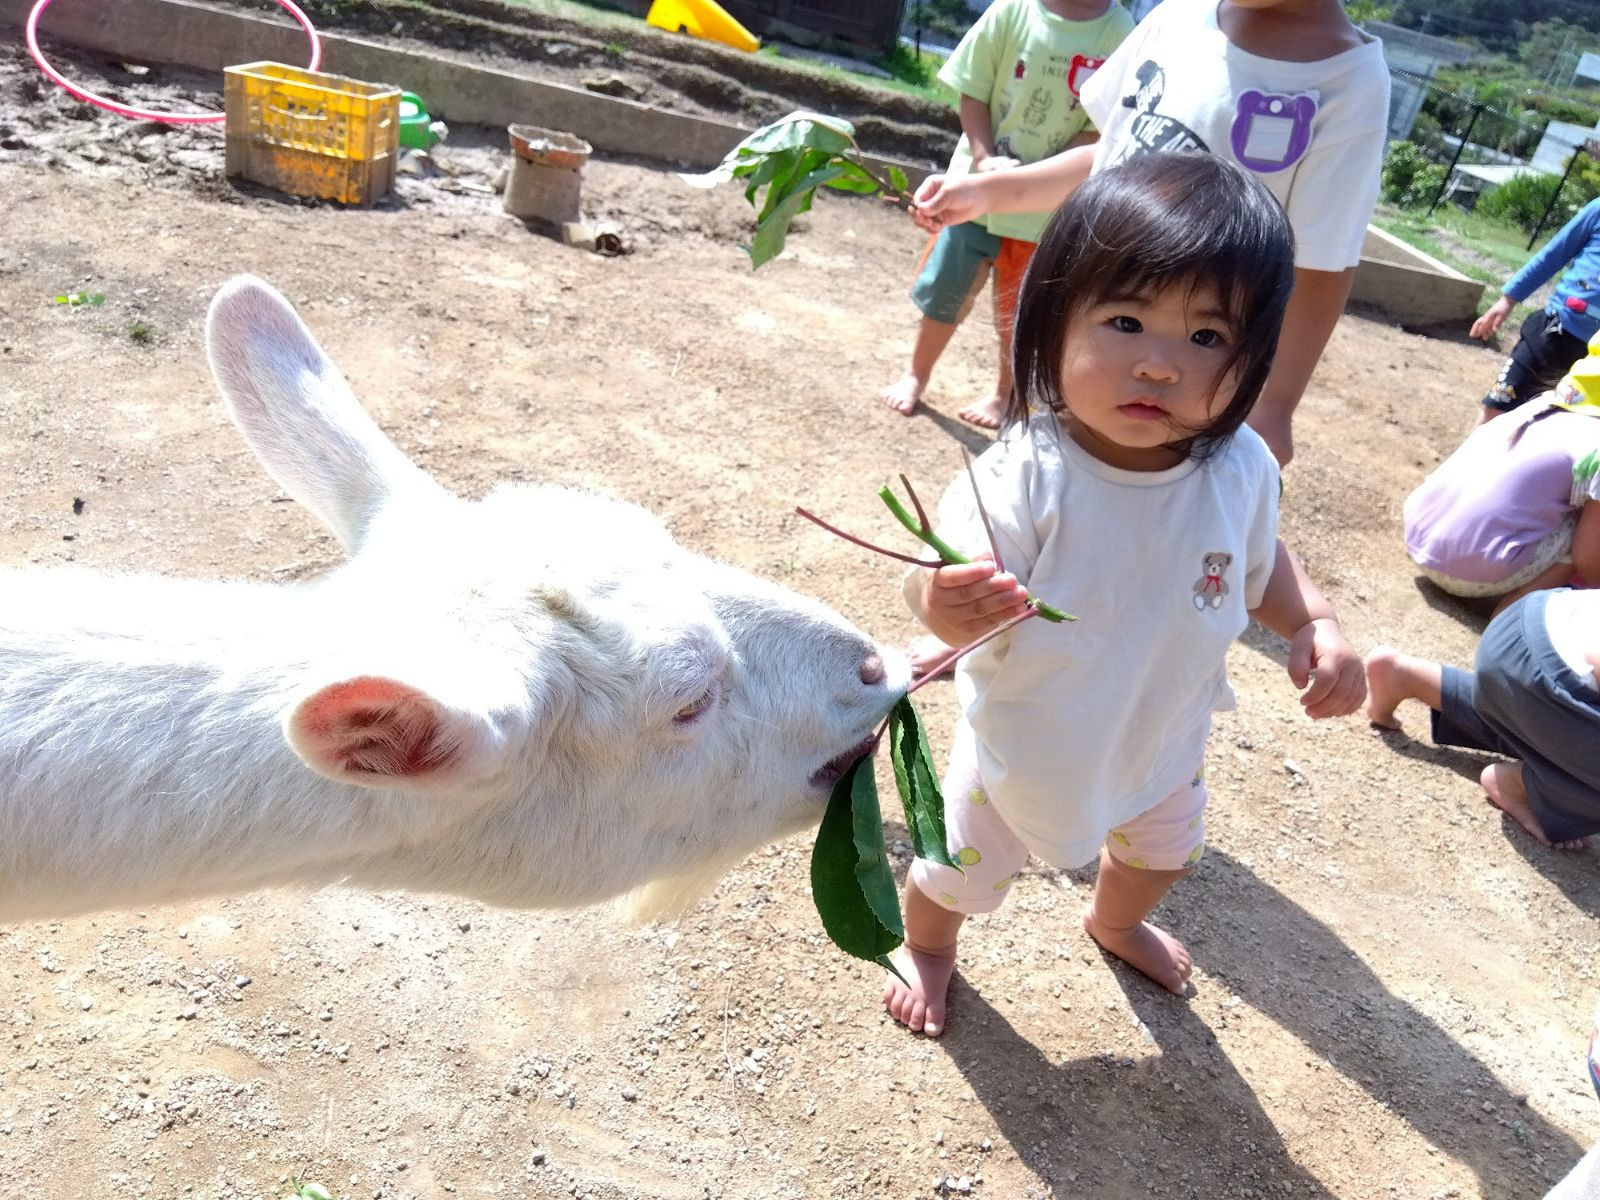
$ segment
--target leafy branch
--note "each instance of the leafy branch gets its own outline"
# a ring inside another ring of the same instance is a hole
[[[802,111],[790,114],[760,128],[741,141],[713,171],[697,175],[683,174],[679,177],[693,186],[709,188],[734,179],[744,179],[746,200],[758,208],[756,233],[746,248],[754,267],[759,267],[781,252],[792,219],[810,209],[818,187],[863,194],[877,193],[908,211],[911,207],[909,182],[901,169],[888,163],[882,175],[867,163],[855,138],[853,124],[840,118]],[[757,195],[766,189],[758,205]]]
[[[903,473],[899,478],[915,511],[914,517],[888,484],[879,489],[879,496],[900,524],[935,552],[939,558],[930,561],[904,554],[872,543],[842,530],[803,508],[797,507],[797,514],[842,538],[875,553],[914,565],[931,569],[946,565],[966,564],[974,560],[952,547],[937,535],[915,490]],[[997,569],[1005,569],[988,515],[979,493],[969,457],[964,456],[967,471],[977,502],[977,508]],[[1076,621],[1075,617],[1030,595],[1027,602],[1030,609],[1051,622]]]
[[[915,856],[962,870],[948,855],[943,799],[924,728],[909,696],[959,658],[1036,615],[1057,622],[1077,619],[1030,596],[1024,611],[965,646],[955,650],[913,684],[897,702],[867,748],[835,784],[814,845],[811,870],[813,900],[826,932],[835,945],[850,955],[879,964],[900,975],[887,955],[904,941],[905,931],[885,840],[872,760],[887,731],[896,782]],[[939,556],[928,561],[882,547],[839,529],[801,507],[797,513],[851,543],[894,559],[927,568],[972,561],[938,537],[911,483],[900,476],[915,516],[886,485],[879,494],[899,522]],[[966,465],[996,566],[1003,569],[997,543],[968,459]]]

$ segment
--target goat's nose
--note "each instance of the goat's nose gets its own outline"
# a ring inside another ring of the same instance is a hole
[[[859,676],[863,684],[871,686],[882,684],[886,679],[887,675],[885,665],[881,656],[875,653],[868,656],[861,664],[859,671]]]

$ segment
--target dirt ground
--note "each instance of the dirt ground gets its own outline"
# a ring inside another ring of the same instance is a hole
[[[1198,963],[1192,995],[1176,999],[1098,953],[1077,926],[1089,875],[1032,868],[1002,911],[971,924],[943,1040],[911,1037],[882,1013],[878,972],[839,955],[823,937],[807,891],[808,835],[755,854],[677,924],[631,928],[607,910],[503,912],[439,896],[272,892],[0,930],[0,1198],[282,1198],[292,1175],[318,1180],[342,1200],[459,1197],[727,1198],[870,1197],[1516,1198],[1540,1196],[1600,1134],[1600,1109],[1581,1068],[1600,962],[1597,854],[1544,851],[1484,804],[1475,779],[1485,760],[1348,720],[1314,725],[1301,718],[1276,639],[1253,630],[1230,662],[1242,706],[1216,723],[1210,854],[1161,912]],[[234,271],[255,271],[285,289],[399,446],[464,495],[507,476],[592,484],[653,507],[686,543],[821,597],[889,644],[912,635],[895,568],[794,518],[797,502],[890,539],[874,490],[899,471],[935,489],[986,439],[952,414],[992,377],[993,327],[979,314],[958,335],[922,414],[906,421],[873,399],[908,355],[914,313],[904,293],[920,240],[904,218],[868,203],[825,196],[781,259],[754,275],[737,246],[751,216],[738,191],[699,193],[647,165],[595,161],[585,179],[591,208],[622,225],[633,253],[603,258],[538,237],[502,213],[490,187],[501,145],[489,131],[459,130],[439,158],[460,173],[403,179],[397,197],[373,212],[303,204],[223,180],[219,132],[170,133],[97,115],[45,89],[10,45],[0,57],[0,560],[296,581],[333,565],[338,547],[259,470],[225,419],[203,361],[200,321],[211,293]],[[1498,359],[1493,349],[1415,336],[1367,315],[1343,319],[1303,406],[1283,530],[1338,606],[1359,649],[1387,641],[1467,664],[1482,621],[1419,587],[1400,547],[1399,503],[1462,434]],[[159,101],[199,84],[68,59],[73,70]],[[938,749],[955,715],[942,684],[922,707]],[[72,289],[105,296],[97,307],[54,303]]]

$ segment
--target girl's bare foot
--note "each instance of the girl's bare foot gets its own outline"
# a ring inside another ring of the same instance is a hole
[[[1368,687],[1367,716],[1373,725],[1396,730],[1402,728],[1395,711],[1399,703],[1410,697],[1403,685],[1404,681],[1399,669],[1401,654],[1392,647],[1378,646],[1365,658],[1365,668]]]
[[[1130,930],[1114,930],[1098,925],[1092,908],[1084,914],[1083,924],[1086,931],[1104,949],[1175,994],[1183,994],[1192,973],[1192,962],[1188,952],[1181,942],[1149,922],[1141,922]]]
[[[925,389],[925,383],[912,374],[907,373],[880,391],[880,398],[888,408],[904,416],[912,416],[918,407]]]
[[[923,949],[908,942],[892,956],[905,981],[891,974],[885,980],[884,1001],[889,1014],[913,1032],[921,1032],[930,1037],[939,1037],[944,1027],[946,998],[956,961],[956,945],[952,944],[944,949]]]
[[[999,430],[1007,405],[1006,398],[997,392],[983,400],[974,403],[959,410],[958,415],[962,420],[977,427],[992,430]]]
[[[1485,768],[1480,777],[1481,784],[1489,802],[1504,812],[1536,840],[1547,847],[1571,851],[1582,850],[1587,844],[1587,837],[1557,842],[1552,842],[1545,833],[1533,811],[1522,779],[1522,763],[1494,763]]]
[[[941,676],[947,676],[953,672],[952,647],[936,636],[930,634],[914,638],[908,645],[908,654],[912,680],[920,679],[936,669]],[[949,665],[941,669],[941,663]]]

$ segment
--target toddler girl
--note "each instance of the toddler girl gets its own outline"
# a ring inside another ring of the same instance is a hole
[[[1328,605],[1276,537],[1278,468],[1263,440],[1242,425],[1269,372],[1293,272],[1293,241],[1279,205],[1247,172],[1212,155],[1153,153],[1091,177],[1054,217],[1027,272],[1019,302],[1010,433],[976,461],[975,471],[1003,564],[987,561],[911,572],[907,600],[932,633],[964,645],[1022,612],[1029,591],[1081,618],[1071,626],[1026,621],[961,660],[956,683],[966,716],[957,729],[944,787],[949,850],[964,872],[916,860],[905,892],[906,944],[884,996],[891,1014],[914,1030],[941,1033],[958,931],[966,914],[995,909],[1030,852],[1057,866],[1101,863],[1084,928],[1105,948],[1174,992],[1184,991],[1192,965],[1182,944],[1144,919],[1202,854],[1206,795],[1202,763],[1212,710],[1233,705],[1225,654],[1252,616],[1289,640],[1288,672],[1312,718],[1350,714],[1365,697],[1362,668]],[[943,535],[972,554],[989,546],[964,478],[948,494],[940,514]]]

